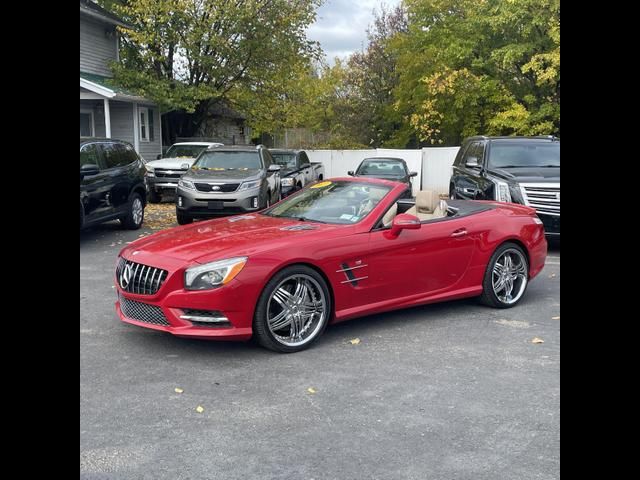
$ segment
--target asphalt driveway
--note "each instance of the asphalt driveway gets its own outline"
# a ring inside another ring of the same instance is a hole
[[[123,324],[117,319],[114,308],[113,270],[119,248],[151,230],[123,231],[115,221],[80,233],[80,248],[81,478],[90,479],[469,479],[559,479],[559,443],[560,247],[553,247],[543,273],[531,283],[522,303],[510,310],[496,310],[478,305],[474,300],[457,301],[376,315],[329,327],[316,346],[299,354],[279,355],[247,343],[223,343],[188,340]],[[164,224],[149,212],[147,225],[161,228]],[[544,343],[531,343],[537,337]]]

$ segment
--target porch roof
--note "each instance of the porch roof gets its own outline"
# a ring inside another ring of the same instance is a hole
[[[152,104],[153,102],[132,92],[126,90],[113,84],[112,78],[96,74],[84,72],[80,72],[80,87],[84,88],[98,95],[107,99],[130,102],[136,102]]]

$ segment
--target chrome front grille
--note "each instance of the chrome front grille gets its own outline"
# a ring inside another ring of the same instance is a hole
[[[121,258],[116,268],[116,279],[120,287],[125,291],[136,294],[149,295],[156,294],[168,276],[168,272],[165,270],[137,263]]]
[[[520,185],[524,200],[526,205],[531,207],[541,214],[560,216],[560,183],[522,183]]]
[[[170,326],[160,307],[155,306],[132,300],[120,295],[119,297],[121,310],[125,317],[131,319],[155,325]]]
[[[179,169],[173,169],[175,170],[167,169],[163,169],[155,168],[154,170],[156,177],[161,178],[179,178],[187,172],[187,170]]]

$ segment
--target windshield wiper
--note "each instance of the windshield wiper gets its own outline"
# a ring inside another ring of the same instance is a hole
[[[296,218],[300,221],[308,221],[320,223],[321,223],[325,224],[329,222],[326,222],[302,216],[298,216],[300,217],[293,217],[291,218]]]

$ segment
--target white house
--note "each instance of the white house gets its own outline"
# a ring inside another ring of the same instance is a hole
[[[146,160],[154,160],[162,150],[161,118],[159,110],[152,101],[112,85],[111,81],[112,73],[109,67],[109,62],[118,60],[119,35],[115,26],[129,27],[121,19],[89,0],[80,0],[80,136],[90,136],[112,138],[130,142],[138,153]]]

